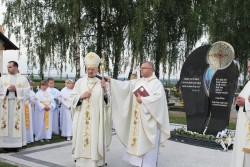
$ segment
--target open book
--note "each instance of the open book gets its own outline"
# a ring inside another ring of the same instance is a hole
[[[133,91],[136,97],[138,96],[139,93],[140,95],[140,96],[144,97],[149,96],[149,94],[145,87],[142,85]]]

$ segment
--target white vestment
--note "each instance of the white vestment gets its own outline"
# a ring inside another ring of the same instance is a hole
[[[246,153],[242,150],[247,136],[248,130],[247,124],[249,120],[248,120],[246,112],[243,112],[243,108],[245,107],[240,107],[238,112],[237,117],[236,131],[232,157],[231,167],[249,167],[250,165],[250,153]],[[248,101],[248,97],[250,94],[250,83],[248,80],[248,82],[244,87],[242,91],[240,92],[239,96],[245,98],[245,103],[249,102]]]
[[[52,113],[53,114],[52,117],[52,130],[53,134],[59,134],[59,111],[60,113],[59,109],[60,111],[59,104],[61,102],[56,102],[56,100],[55,101],[55,103],[56,105]],[[48,88],[48,91],[53,95],[54,99],[56,99],[61,100],[60,99],[60,91],[58,89],[54,88]]]
[[[72,119],[71,112],[70,108],[72,104],[72,99],[70,97],[72,91],[73,90],[66,87],[61,90],[61,100],[60,117],[60,122],[61,132],[61,136],[68,137],[72,136]]]
[[[55,108],[55,104],[53,95],[50,94],[50,91],[47,90],[45,91],[40,90],[36,93],[35,98],[35,114],[36,112],[35,119],[36,124],[35,131],[35,141],[46,139],[51,139],[52,135],[52,115],[53,111]],[[46,106],[50,107],[50,110],[45,112],[44,107]],[[45,113],[47,112],[47,114]],[[46,117],[47,116],[49,117]]]
[[[34,119],[33,113],[34,115],[34,104],[35,94],[33,90],[30,90],[28,99],[25,100],[25,115],[26,129],[27,143],[35,142],[34,141],[34,127],[33,129],[34,125],[34,121],[33,117]]]
[[[19,74],[12,75],[8,74],[1,77],[0,80],[0,116],[0,147],[5,148],[14,148],[21,147],[25,145],[26,145],[26,134],[24,106],[24,99],[28,98],[29,92],[29,83],[26,77],[25,77],[18,73]],[[16,89],[16,92],[7,92],[7,88],[11,85],[15,85]]]
[[[111,91],[112,111],[113,121],[118,136],[127,149],[127,153],[131,156],[130,157],[126,156],[125,158],[132,164],[138,166],[148,167],[152,167],[156,166],[158,155],[159,142],[163,142],[170,137],[170,129],[168,111],[167,102],[165,92],[162,84],[154,75],[148,78],[143,78],[135,80],[125,81],[111,80]],[[150,96],[142,97],[142,104],[137,103],[133,90],[143,84]],[[150,153],[150,156],[146,155]]]
[[[103,119],[102,108],[104,105],[104,116],[105,126],[106,146],[110,145],[111,137],[110,114],[109,106],[104,102],[103,91],[100,80],[97,78],[89,78],[85,77],[80,79],[76,82],[73,90],[71,94],[71,98],[73,101],[72,109],[73,119],[73,146],[72,151],[73,157],[76,161],[76,166],[87,167],[92,167],[101,166],[103,163]],[[91,97],[83,100],[79,106],[79,101],[80,95],[87,91],[91,92]]]

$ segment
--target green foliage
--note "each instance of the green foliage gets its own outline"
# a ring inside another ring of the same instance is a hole
[[[63,0],[52,0],[48,1],[32,0],[23,1],[17,0],[6,0],[7,11],[5,17],[4,24],[9,28],[9,34],[15,33],[17,39],[27,50],[29,74],[39,63],[40,69],[40,75],[43,76],[44,71],[50,68],[56,68],[60,74],[66,67],[67,62],[71,63],[76,69],[77,75],[77,79],[80,75],[80,54],[83,55],[90,51],[96,51],[100,56],[102,48],[106,48],[106,69],[109,73],[110,69],[108,61],[110,60],[113,67],[111,73],[116,79],[120,71],[124,71],[125,67],[130,66],[132,70],[144,60],[154,60],[156,64],[156,73],[158,77],[160,64],[163,64],[163,71],[171,73],[176,61],[180,55],[179,43],[188,35],[188,48],[192,48],[195,43],[202,35],[201,31],[202,23],[199,19],[201,14],[196,11],[196,1],[181,2],[177,2],[170,0],[124,0],[120,1],[112,0],[101,1],[97,0],[86,0],[88,1],[76,0],[69,1]],[[128,56],[124,52],[130,52]],[[131,64],[127,63],[132,60]],[[21,32],[25,34],[21,36]]]
[[[14,34],[20,43],[20,48],[27,47],[28,64],[29,74],[39,64],[41,77],[47,69],[54,68],[58,70],[58,73],[62,73],[66,68],[66,63],[70,63],[76,70],[76,78],[80,78],[80,57],[85,55],[88,51],[94,51],[101,56],[102,49],[106,50],[105,57],[106,70],[112,77],[116,78],[121,71],[125,71],[126,67],[130,67],[130,74],[145,60],[151,60],[155,62],[155,70],[156,76],[159,76],[161,64],[163,74],[168,74],[168,78],[171,74],[180,70],[181,65],[190,53],[196,43],[204,34],[208,33],[211,43],[221,40],[229,42],[235,49],[236,57],[240,64],[240,70],[246,77],[247,69],[246,64],[249,53],[250,36],[248,32],[250,24],[250,2],[243,0],[234,1],[232,0],[213,1],[199,0],[181,0],[177,1],[169,0],[107,0],[103,1],[97,0],[52,0],[48,1],[42,0],[28,0],[24,1],[16,0],[6,0],[6,4],[7,10],[5,14],[4,24],[7,26],[9,34]]]
[[[209,12],[210,19],[209,22],[209,33],[211,42],[221,41],[226,41],[230,43],[233,47],[235,51],[235,56],[239,63],[240,71],[243,75],[245,80],[247,72],[247,59],[250,54],[249,44],[250,46],[250,34],[248,33],[250,29],[250,1],[242,0],[224,0],[222,1],[214,1],[211,8],[211,12]]]

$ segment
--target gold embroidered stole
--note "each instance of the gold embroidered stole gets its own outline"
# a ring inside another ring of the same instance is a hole
[[[20,110],[21,108],[21,101],[16,98],[15,99],[15,103],[14,118],[14,122],[13,133],[13,137],[21,137],[22,133],[21,134],[22,130],[22,114]]]
[[[26,104],[24,105],[25,113],[25,120],[27,130],[29,127],[30,129],[30,113],[29,106],[28,105],[30,104]]]
[[[91,123],[91,119],[92,113],[91,115],[91,110],[90,103],[91,105],[91,100],[85,100],[84,102],[83,100],[84,106],[84,113],[83,115],[84,119],[83,117],[84,122],[83,143],[83,149],[85,150],[89,150],[89,151],[86,152],[89,152],[90,151],[90,138]]]
[[[49,110],[45,110],[44,115],[45,125],[45,129],[48,130],[49,128]],[[41,105],[42,103],[43,105],[48,107],[50,104],[50,102],[42,101],[40,101]]]
[[[136,100],[135,103],[135,109],[132,116],[132,123],[131,138],[131,147],[134,152],[136,152],[138,144],[139,126],[138,128],[139,125],[138,124],[140,120],[139,119],[140,105]]]
[[[92,98],[94,90],[94,89],[96,85],[99,80],[99,79],[96,78],[92,79],[93,78],[87,80],[87,86],[88,90],[92,95],[91,97],[85,100],[83,100],[83,111],[84,109],[83,120],[84,127],[83,136],[83,146],[84,154],[83,152],[84,157],[89,157],[91,154],[91,135],[91,131],[92,113]]]
[[[1,105],[1,111],[2,109],[1,115],[0,123],[1,122],[0,136],[8,136],[8,102],[7,97],[4,97],[3,101]]]
[[[12,126],[13,132],[13,137],[21,137],[22,133],[22,118],[21,105],[21,101],[16,98],[13,100],[14,104],[14,110],[13,115],[14,113],[13,122],[13,128]],[[0,136],[9,136],[9,128],[8,124],[9,110],[8,97],[5,97],[3,100],[1,107],[2,112],[0,118],[1,116],[0,124],[1,122]]]

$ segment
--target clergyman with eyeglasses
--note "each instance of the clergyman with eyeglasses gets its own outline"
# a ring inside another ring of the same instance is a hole
[[[165,92],[162,84],[159,79],[158,80],[154,74],[154,65],[151,61],[146,61],[141,64],[140,73],[142,78],[126,81],[121,81],[105,77],[105,79],[111,83],[111,94],[113,123],[114,123],[117,134],[119,138],[126,148],[126,152],[123,159],[135,166],[146,167],[156,167],[158,158],[159,145],[170,137],[170,130],[167,103]]]

